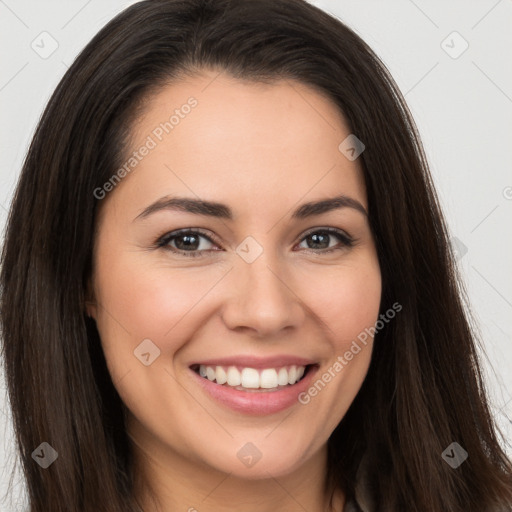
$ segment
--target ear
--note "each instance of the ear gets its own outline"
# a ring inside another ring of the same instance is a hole
[[[97,305],[94,292],[91,278],[89,278],[87,282],[85,293],[85,312],[87,316],[96,320],[97,310]]]

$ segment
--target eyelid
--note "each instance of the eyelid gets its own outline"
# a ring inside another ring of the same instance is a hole
[[[156,245],[161,246],[165,246],[168,240],[169,240],[180,235],[183,235],[191,233],[196,233],[201,235],[212,243],[220,246],[221,244],[217,237],[210,232],[205,230],[201,228],[184,228],[165,233],[157,238]]]
[[[357,240],[354,238],[344,230],[339,228],[329,227],[314,227],[301,234],[301,241],[310,234],[318,232],[325,232],[338,235],[344,237],[349,241],[354,242]]]

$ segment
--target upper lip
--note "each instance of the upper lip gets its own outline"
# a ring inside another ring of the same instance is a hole
[[[215,366],[223,366],[227,367],[232,366],[247,367],[256,369],[275,368],[294,365],[299,366],[304,366],[316,364],[315,361],[292,355],[279,355],[268,357],[261,357],[249,355],[242,355],[238,356],[234,356],[210,359],[198,361],[189,366],[193,367],[194,365]]]

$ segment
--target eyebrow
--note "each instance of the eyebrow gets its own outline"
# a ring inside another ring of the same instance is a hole
[[[144,209],[134,220],[146,218],[154,213],[162,211],[182,211],[194,214],[229,220],[234,220],[233,212],[229,206],[221,203],[183,197],[171,197],[167,196],[159,199]],[[292,215],[292,219],[298,220],[344,208],[351,208],[361,213],[368,218],[368,214],[364,206],[358,201],[348,196],[340,195],[333,198],[326,199],[305,203],[295,210]]]

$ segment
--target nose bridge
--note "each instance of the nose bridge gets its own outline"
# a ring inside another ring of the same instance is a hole
[[[225,312],[225,321],[233,328],[243,326],[252,328],[263,333],[269,334],[290,325],[295,325],[300,319],[300,307],[296,296],[293,292],[293,284],[290,275],[275,249],[271,247],[270,241],[272,237],[268,237],[261,243],[249,235],[236,249],[238,257],[232,275],[232,285],[235,291],[232,295],[232,301]]]

